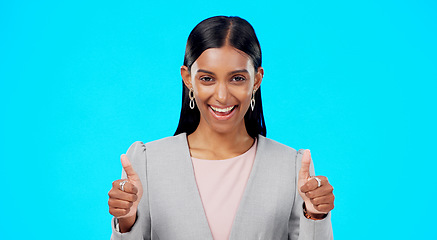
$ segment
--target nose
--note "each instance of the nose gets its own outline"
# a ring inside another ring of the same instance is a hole
[[[215,91],[215,97],[218,102],[225,105],[227,101],[228,95],[229,94],[228,87],[226,83],[220,82],[221,83],[217,84]]]

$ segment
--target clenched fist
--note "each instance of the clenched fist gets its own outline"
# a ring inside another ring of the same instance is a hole
[[[121,157],[121,163],[123,168],[127,175],[127,179],[122,179],[114,181],[112,185],[112,189],[108,192],[109,198],[108,202],[110,214],[117,218],[119,221],[120,232],[125,232],[129,231],[135,222],[136,218],[137,209],[138,205],[143,193],[142,185],[140,179],[135,171],[132,166],[129,160],[124,153]],[[123,192],[120,184],[124,181],[126,181],[123,187]]]

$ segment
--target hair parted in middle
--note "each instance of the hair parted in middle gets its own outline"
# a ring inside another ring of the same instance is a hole
[[[186,48],[183,65],[187,67],[191,72],[191,66],[204,51],[210,48],[219,48],[228,45],[247,54],[251,60],[256,72],[260,66],[261,68],[262,58],[260,45],[254,30],[250,23],[239,17],[216,16],[204,20],[197,25],[191,32],[188,38]],[[183,87],[181,112],[178,126],[175,135],[185,132],[189,135],[195,131],[200,121],[200,113],[196,105],[192,110],[189,106],[189,89],[182,83]],[[266,137],[266,128],[263,113],[261,97],[261,88],[259,87],[255,94],[255,106],[254,110],[248,110],[244,117],[246,129],[249,135],[254,138],[258,138],[258,134]]]

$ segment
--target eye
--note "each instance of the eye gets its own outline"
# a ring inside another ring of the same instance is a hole
[[[206,82],[210,82],[214,80],[211,78],[212,77],[207,76],[203,76],[199,78],[200,80]]]
[[[242,76],[234,76],[232,79],[232,81],[239,82],[246,80],[246,78]]]

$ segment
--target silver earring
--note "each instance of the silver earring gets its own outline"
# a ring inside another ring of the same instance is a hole
[[[252,96],[251,103],[250,101],[251,110],[254,111],[255,103],[255,95],[254,97],[256,90],[254,90]]]
[[[189,91],[189,96],[190,100],[189,105],[191,109],[194,109],[195,105],[194,97],[194,93],[192,87]]]

